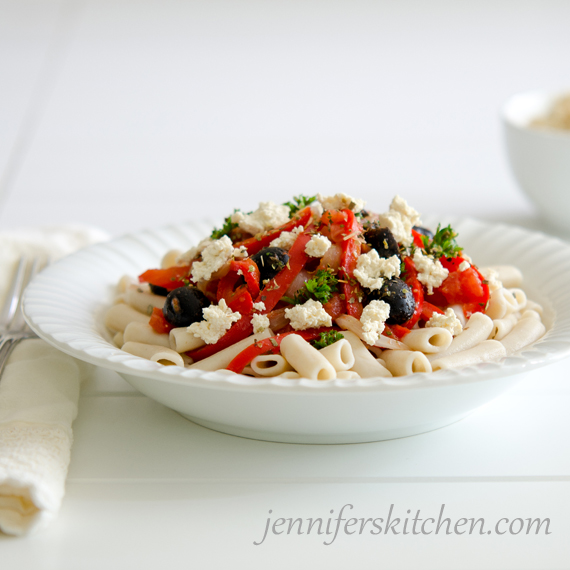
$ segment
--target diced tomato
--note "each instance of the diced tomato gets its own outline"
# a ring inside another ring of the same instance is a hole
[[[174,266],[166,269],[150,269],[146,271],[138,277],[139,282],[146,282],[158,286],[163,287],[170,291],[188,284],[190,279],[190,272],[191,266]]]
[[[447,269],[451,272],[459,271],[459,266],[466,260],[460,256],[458,256],[453,258],[449,258],[441,257],[439,260],[443,267]]]
[[[158,308],[153,308],[153,311],[149,321],[149,325],[154,329],[154,331],[160,334],[166,334],[170,332],[174,327],[168,322],[164,316],[162,309]]]
[[[487,284],[483,283],[484,279],[474,267],[470,267],[464,271],[459,271],[451,272],[437,291],[441,292],[449,305],[456,304],[480,303],[484,309],[489,297],[489,289]]]
[[[444,311],[424,299],[421,315],[421,320],[427,322],[432,317],[434,313],[444,314]]]
[[[334,293],[329,301],[323,305],[324,310],[330,315],[333,321],[345,312],[346,305],[344,300],[339,293]]]

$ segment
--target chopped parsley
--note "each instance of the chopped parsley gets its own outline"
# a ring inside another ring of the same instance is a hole
[[[459,256],[464,248],[459,247],[455,239],[458,234],[452,229],[450,225],[444,228],[441,228],[441,224],[439,224],[432,240],[428,236],[422,235],[421,238],[424,245],[425,252],[437,259],[442,257],[451,258]]]
[[[324,304],[330,300],[333,294],[338,288],[338,278],[328,270],[318,270],[313,278],[308,280],[305,284],[303,288],[298,290],[293,298],[283,296],[282,300],[294,304],[301,304],[312,299],[320,302]]]
[[[340,332],[333,330],[329,331],[320,333],[320,338],[315,340],[311,341],[312,346],[317,349],[321,349],[333,344],[338,341],[343,339],[344,337]]]
[[[291,217],[300,210],[304,208],[309,205],[316,200],[316,196],[312,196],[310,197],[302,195],[294,196],[293,199],[294,202],[286,202],[282,205],[290,207],[290,217]]]
[[[214,229],[212,232],[210,237],[215,240],[219,239],[226,235],[230,236],[229,235],[234,229],[238,227],[238,224],[231,221],[231,215],[224,219],[224,223],[221,229]]]

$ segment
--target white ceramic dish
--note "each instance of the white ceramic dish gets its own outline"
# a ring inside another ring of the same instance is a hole
[[[147,231],[90,247],[57,262],[37,277],[27,290],[24,301],[25,317],[37,334],[56,347],[82,360],[116,371],[138,390],[201,425],[230,434],[257,439],[297,443],[348,443],[374,441],[412,435],[435,429],[459,420],[519,381],[525,372],[565,357],[570,351],[570,246],[554,238],[513,227],[486,224],[478,221],[446,219],[460,233],[459,242],[479,265],[515,263],[525,272],[525,288],[530,297],[544,305],[547,334],[531,348],[500,363],[387,379],[313,381],[309,380],[261,379],[163,366],[125,353],[111,344],[100,318],[103,309],[111,303],[115,285],[123,274],[137,275],[148,268],[157,266],[163,253],[170,248],[186,249],[210,230],[211,224],[184,224],[154,231]]]
[[[570,228],[570,131],[534,128],[529,126],[531,121],[545,115],[555,100],[565,92],[555,92],[533,91],[515,95],[506,102],[502,110],[503,125],[509,162],[513,173],[520,187],[533,201],[543,216],[560,229],[568,233]]]

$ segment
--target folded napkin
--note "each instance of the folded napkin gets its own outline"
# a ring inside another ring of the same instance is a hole
[[[21,535],[40,528],[56,516],[63,498],[72,442],[72,423],[76,416],[81,381],[88,372],[88,366],[58,351],[40,339],[31,339],[17,344],[0,378],[0,530],[8,534]],[[3,303],[12,272],[22,254],[42,254],[51,259],[63,256],[81,247],[108,238],[106,234],[98,230],[79,226],[68,226],[61,228],[23,230],[0,234],[0,303]]]

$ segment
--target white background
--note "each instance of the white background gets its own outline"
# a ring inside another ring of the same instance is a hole
[[[367,199],[372,209],[385,210],[395,192],[405,196],[420,212],[468,215],[551,231],[511,179],[503,146],[499,111],[504,100],[519,90],[570,87],[570,1],[280,1],[72,0],[0,0],[0,228],[79,222],[98,226],[114,234],[185,220],[224,215],[239,207],[252,210],[260,200],[286,201],[292,194],[343,191]],[[83,393],[66,499],[59,519],[44,534],[23,540],[0,537],[1,569],[152,568],[292,568],[570,569],[570,554],[565,542],[570,530],[570,471],[567,373],[564,363],[533,373],[517,389],[462,422],[430,434],[389,442],[352,446],[293,446],[246,441],[201,429],[134,392],[115,375],[102,373]],[[352,502],[359,516],[382,516],[392,502],[404,513],[407,508],[436,512],[444,502],[455,517],[551,517],[554,531],[551,536],[345,537],[328,548],[307,537],[275,537],[260,548],[251,544],[260,538],[269,508],[278,516],[322,516]]]

